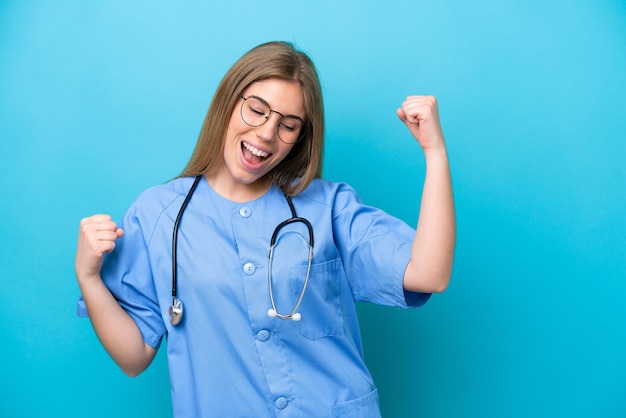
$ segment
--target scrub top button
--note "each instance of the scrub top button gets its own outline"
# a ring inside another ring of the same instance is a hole
[[[281,410],[285,408],[286,407],[288,402],[286,398],[284,397],[278,397],[280,398],[276,399],[275,404],[276,408]]]
[[[262,342],[263,342],[267,341],[270,337],[270,333],[266,330],[262,330],[257,333],[257,339]]]
[[[253,275],[256,269],[256,268],[253,263],[247,262],[249,263],[244,264],[243,269],[244,273],[248,275]]]
[[[249,207],[245,206],[241,208],[240,207],[239,213],[241,217],[248,218],[250,215],[251,217],[251,210]]]

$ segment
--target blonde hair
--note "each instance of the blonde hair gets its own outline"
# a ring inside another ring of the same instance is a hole
[[[297,82],[302,87],[306,116],[303,138],[295,144],[289,154],[267,174],[272,182],[289,195],[296,195],[305,189],[315,177],[321,177],[324,141],[324,117],[323,102],[320,83],[314,64],[308,56],[288,42],[269,42],[258,46],[246,53],[233,65],[220,82],[206,115],[199,137],[192,155],[180,177],[203,175],[217,166],[223,158],[223,150],[227,128],[236,103],[241,93],[252,83],[273,78]]]

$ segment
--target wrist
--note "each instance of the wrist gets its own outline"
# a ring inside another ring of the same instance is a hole
[[[434,161],[432,162],[439,161],[443,161],[447,162],[448,158],[446,146],[442,144],[443,145],[423,149],[424,156],[427,162]]]
[[[87,285],[96,282],[101,282],[102,280],[100,275],[99,272],[85,272],[78,269],[76,269],[76,276],[79,286],[82,287],[83,285]]]

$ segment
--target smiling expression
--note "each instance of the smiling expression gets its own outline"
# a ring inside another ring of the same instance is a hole
[[[306,116],[302,89],[298,83],[279,79],[268,79],[251,84],[241,93],[244,97],[255,96],[264,100],[275,112],[271,113],[267,122],[260,126],[254,127],[247,125],[242,119],[240,111],[243,99],[239,99],[234,106],[226,133],[223,154],[224,160],[207,178],[213,189],[221,195],[235,201],[245,201],[254,199],[266,192],[269,185],[265,176],[285,158],[293,148],[293,144],[287,144],[280,140],[277,133],[277,124],[281,115],[293,115],[305,120]]]

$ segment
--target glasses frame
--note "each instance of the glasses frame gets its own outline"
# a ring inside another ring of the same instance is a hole
[[[271,109],[268,103],[263,99],[257,96],[252,95],[247,97],[245,97],[241,94],[238,95],[243,101],[240,108],[240,115],[244,123],[249,126],[254,127],[258,127],[263,125],[269,120],[272,113],[275,113],[280,116],[280,117],[276,126],[276,134],[279,139],[284,143],[289,144],[293,144],[297,143],[305,136],[306,128],[306,122],[301,118],[297,116],[293,115],[285,115],[275,110]],[[265,104],[269,110],[268,114],[264,116],[264,121],[257,125],[254,125],[245,120],[243,113],[244,106],[248,99],[253,98],[258,100]],[[282,120],[286,118],[291,118],[299,120],[302,122],[302,127],[300,128],[300,132],[297,138],[294,142],[290,142],[283,140],[280,136],[279,129],[281,125]]]

